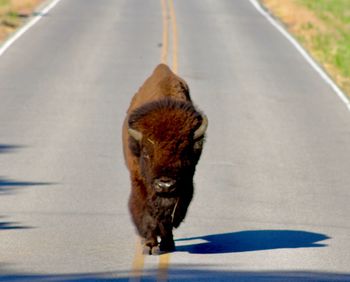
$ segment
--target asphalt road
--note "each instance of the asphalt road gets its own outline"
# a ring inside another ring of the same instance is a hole
[[[220,281],[350,281],[350,112],[332,90],[289,42],[246,0],[207,0],[175,1],[173,10],[172,1],[96,0],[62,0],[41,20],[15,42],[0,58],[0,280],[23,281],[123,281],[133,280]],[[159,257],[145,257],[138,255],[138,243],[127,209],[129,181],[122,155],[121,126],[131,97],[160,61],[168,62],[190,85],[193,100],[209,117],[207,142],[195,176],[196,192],[185,222],[175,232],[177,252]]]

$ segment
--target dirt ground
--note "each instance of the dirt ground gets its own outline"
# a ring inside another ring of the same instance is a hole
[[[22,24],[30,17],[37,6],[44,2],[44,0],[6,0],[0,2],[0,43],[5,39],[15,30]]]
[[[313,11],[300,4],[295,0],[260,0],[265,7],[277,18],[283,23],[286,27],[301,43],[305,48],[322,66],[326,71],[345,92],[350,96],[350,80],[348,77],[344,77],[340,72],[325,56],[325,50],[320,48],[315,43],[315,38],[323,34],[336,34],[332,27],[327,25],[316,16]],[[331,47],[336,49],[336,46]],[[332,53],[332,50],[328,51]]]

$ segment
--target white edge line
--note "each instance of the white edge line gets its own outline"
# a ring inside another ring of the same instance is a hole
[[[36,15],[17,31],[8,39],[0,46],[0,57],[5,53],[8,48],[26,32],[48,13],[52,8],[58,4],[61,0],[54,0],[44,8],[43,9],[38,11]]]
[[[274,27],[286,37],[299,52],[321,77],[326,83],[330,85],[333,90],[338,96],[345,104],[348,110],[350,111],[350,100],[345,94],[336,84],[326,73],[315,61],[298,42],[291,34],[287,32],[285,28],[272,17],[261,5],[257,0],[249,0],[253,6],[257,9],[259,13],[265,17]]]

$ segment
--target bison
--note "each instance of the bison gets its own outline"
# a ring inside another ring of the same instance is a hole
[[[123,148],[126,164],[130,172],[131,186],[131,192],[129,200],[129,208],[132,220],[143,241],[143,254],[157,254],[174,251],[175,247],[172,230],[178,227],[185,217],[189,205],[193,196],[193,178],[195,171],[195,167],[201,155],[205,134],[208,123],[206,116],[193,105],[189,93],[189,89],[185,81],[176,75],[165,64],[159,64],[153,73],[144,83],[134,96],[129,107],[123,126]]]

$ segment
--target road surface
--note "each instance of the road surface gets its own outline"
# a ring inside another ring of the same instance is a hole
[[[37,23],[20,37],[0,58],[0,281],[152,281],[157,280],[190,281],[350,281],[350,112],[329,86],[280,32],[246,0],[139,1],[131,0],[62,0]],[[195,176],[196,192],[185,222],[175,232],[177,251],[160,257],[144,257],[138,254],[138,241],[127,210],[129,182],[121,151],[121,125],[131,97],[160,61],[167,63],[189,83],[193,100],[209,117],[207,142]]]

